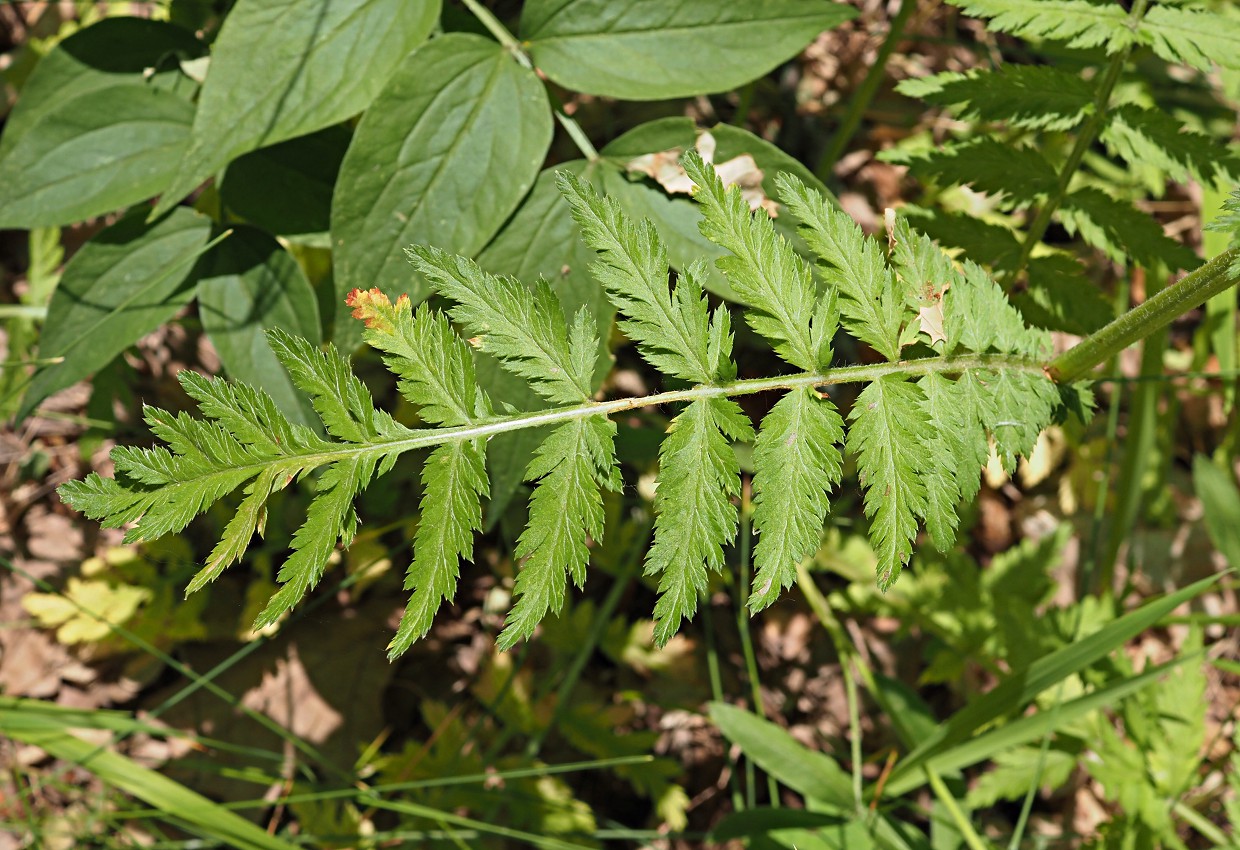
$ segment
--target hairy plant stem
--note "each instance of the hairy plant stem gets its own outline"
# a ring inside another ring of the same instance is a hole
[[[1169,324],[1176,318],[1240,282],[1240,276],[1232,270],[1240,263],[1240,248],[1233,248],[1219,255],[1175,284],[1166,288],[1136,308],[1122,315],[1046,365],[1046,374],[1057,383],[1068,383],[1084,377],[1088,371],[1134,342],[1147,337]]]
[[[1034,249],[1042,240],[1053,216],[1065,199],[1071,182],[1084,157],[1095,141],[1107,116],[1112,94],[1132,50],[1131,44],[1112,56],[1096,91],[1092,113],[1080,131],[1066,161],[1059,173],[1057,184],[1053,193],[1040,208],[1024,239],[1016,264],[1002,275],[998,282],[1006,288],[1025,270]],[[1144,15],[1149,0],[1135,0],[1129,14],[1129,20],[1134,27]]]
[[[288,455],[278,460],[237,466],[232,471],[252,470],[256,474],[274,465],[293,470],[304,470],[363,456],[384,457],[454,441],[487,438],[513,431],[562,423],[595,416],[606,416],[640,408],[701,399],[747,395],[770,391],[871,381],[889,375],[918,376],[933,373],[959,373],[969,369],[1002,370],[1043,373],[1045,366],[1036,362],[1004,355],[967,355],[952,357],[937,357],[831,369],[818,373],[808,373],[697,386],[687,389],[599,402],[593,401],[574,406],[497,417],[472,425],[448,428],[409,429],[401,436],[364,443],[344,444],[336,448]]]
[[[854,136],[866,111],[873,99],[883,78],[886,65],[903,33],[904,27],[918,4],[915,0],[902,0],[901,6],[891,21],[889,31],[880,48],[872,66],[851,100],[846,115],[819,159],[815,173],[825,184],[831,176],[834,165],[844,152]]]

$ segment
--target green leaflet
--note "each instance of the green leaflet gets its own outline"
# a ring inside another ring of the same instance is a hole
[[[1128,24],[1128,14],[1120,4],[1096,4],[1083,0],[948,0],[970,15],[987,18],[990,28],[1027,38],[1049,38],[1065,41],[1072,47],[1088,47],[1105,46],[1108,53],[1114,53],[1133,42],[1134,35]]]
[[[864,508],[871,521],[871,534],[879,559],[877,570],[879,587],[885,590],[893,584],[911,555],[919,518],[927,513],[927,487],[923,475],[938,459],[926,457],[925,447],[931,435],[929,422],[923,409],[924,395],[918,386],[893,377],[884,377],[873,382],[862,391],[850,415],[853,425],[848,434],[848,449],[857,456],[862,485],[865,489]]]
[[[1195,179],[1208,184],[1224,185],[1240,183],[1240,158],[1233,150],[1221,149],[1216,140],[1204,134],[1185,130],[1178,121],[1166,113],[1155,109],[1145,109],[1129,104],[1114,110],[1101,134],[1102,140],[1113,150],[1134,166],[1152,164],[1164,170],[1171,179],[1180,182]]]
[[[603,198],[570,172],[560,172],[559,184],[587,241],[601,256],[590,268],[621,314],[620,328],[637,343],[645,359],[662,372],[696,383],[707,383],[717,376],[708,352],[707,308],[701,288],[692,273],[672,292],[668,286],[669,268],[665,243],[647,220],[634,224],[613,199]]]
[[[409,259],[446,306],[443,311],[403,296],[392,302],[380,287],[352,291],[346,301],[422,423],[411,430],[375,408],[368,390],[334,349],[271,330],[266,341],[327,434],[288,421],[270,394],[247,385],[185,373],[181,382],[199,405],[202,419],[150,409],[146,418],[163,447],[115,449],[115,480],[94,476],[61,487],[62,498],[110,527],[130,524],[129,541],[175,532],[230,492],[241,491],[241,502],[191,589],[201,588],[244,553],[254,533],[262,532],[270,494],[314,473],[315,495],[278,574],[281,585],[257,621],[272,624],[317,585],[336,545],[349,545],[360,526],[354,498],[405,451],[430,449],[421,473],[423,495],[406,587],[412,593],[388,653],[393,659],[428,632],[441,605],[454,597],[463,559],[470,560],[490,486],[486,469],[488,439],[521,431],[545,435],[524,473],[534,485],[526,527],[517,540],[514,603],[498,641],[503,649],[531,636],[547,614],[562,609],[569,579],[582,586],[592,545],[604,538],[603,490],[621,490],[612,414],[656,404],[684,404],[660,445],[654,539],[646,558],[646,574],[658,577],[655,640],[664,645],[693,612],[736,535],[742,479],[733,442],[754,440],[755,577],[749,604],[756,611],[771,604],[794,579],[797,564],[817,548],[832,492],[842,478],[841,442],[856,458],[882,588],[890,586],[912,554],[922,520],[933,544],[948,550],[954,541],[959,501],[973,497],[992,441],[1007,467],[1029,450],[1058,403],[1058,392],[1042,372],[1046,335],[1027,328],[994,282],[974,263],[958,264],[900,219],[891,235],[892,257],[816,192],[787,177],[778,181],[809,245],[823,262],[821,280],[795,254],[764,211],[754,212],[698,158],[685,162],[698,187],[703,233],[727,253],[717,265],[746,304],[745,317],[800,374],[737,381],[729,306],[707,309],[704,262],[689,262],[672,283],[663,241],[648,221],[635,222],[583,180],[566,173],[558,181],[585,242],[600,257],[591,268],[617,312],[620,326],[651,365],[681,387],[641,398],[593,398],[600,343],[590,309],[580,309],[570,321],[550,285],[488,274],[473,261],[426,246],[411,247]],[[478,351],[547,401],[548,407],[523,412],[492,402],[479,380]],[[832,341],[842,321],[844,329],[888,358],[884,364],[835,367]],[[848,434],[835,404],[815,388],[852,380],[869,382],[851,404]],[[756,436],[750,419],[731,396],[779,391]]]
[[[813,322],[818,300],[811,271],[788,242],[776,233],[769,217],[751,215],[748,205],[737,188],[726,190],[713,169],[709,170],[695,150],[684,156],[686,172],[696,185],[695,198],[701,206],[703,218],[699,226],[704,236],[728,250],[731,254],[716,261],[741,301],[751,307],[746,317],[752,327],[775,344],[776,351],[788,362],[808,372],[830,364],[831,356],[830,342],[835,330],[835,316],[825,315],[826,328]]]
[[[1059,179],[1054,167],[1037,149],[1005,142],[989,136],[948,143],[939,148],[916,155],[888,155],[884,159],[909,165],[913,175],[944,185],[962,184],[1003,199],[1006,208],[1023,209],[1040,203],[1055,191]],[[1020,180],[1011,179],[1014,174],[1020,174]]]
[[[388,649],[389,659],[395,659],[429,631],[435,614],[443,600],[452,600],[457,585],[460,559],[472,560],[474,534],[482,528],[481,497],[489,494],[485,466],[485,441],[475,440],[452,442],[436,448],[427,459],[422,472],[424,491],[419,524],[414,540],[414,557],[405,582],[405,589],[414,591]]]
[[[509,648],[522,638],[529,637],[548,611],[559,612],[564,600],[566,571],[579,588],[584,584],[588,552],[585,535],[601,542],[604,533],[601,488],[619,491],[621,484],[614,458],[615,425],[610,420],[581,417],[555,429],[540,446],[527,470],[527,480],[538,480],[531,500],[529,525],[518,540],[517,557],[526,559],[520,570],[513,592],[517,599],[498,641],[501,649]]]
[[[531,382],[531,387],[552,402],[571,403],[591,397],[593,368],[598,345],[596,324],[591,313],[584,308],[576,314],[570,331],[552,288],[543,280],[533,289],[512,278],[501,278],[486,273],[472,261],[425,246],[415,246],[408,251],[410,260],[437,292],[457,303],[449,312],[453,319],[468,328],[480,349],[498,358],[509,371]]]
[[[759,538],[754,551],[755,575],[749,605],[754,612],[768,606],[795,581],[797,564],[818,548],[828,508],[827,495],[839,481],[842,471],[839,443],[843,440],[843,423],[834,405],[811,389],[789,391],[766,416],[754,446],[754,526]]]
[[[1172,7],[1168,4],[1159,4],[1152,7],[1142,21],[1141,33],[1150,43],[1155,53],[1170,62],[1182,62],[1208,74],[1215,63],[1230,69],[1240,69],[1240,25],[1234,20],[1210,11]]]
[[[1026,65],[1004,65],[993,71],[946,72],[927,77],[904,80],[896,87],[900,93],[942,106],[958,106],[957,113],[962,118],[991,122],[1005,122],[1013,126],[1032,129],[1068,130],[1083,122],[1094,99],[1093,87],[1078,74],[1046,66]]]
[[[821,195],[810,190],[795,177],[784,174],[779,179],[781,196],[800,223],[799,231],[809,246],[825,263],[823,277],[840,295],[839,307],[846,327],[854,336],[870,345],[890,360],[898,360],[900,356],[902,326],[906,317],[904,309],[905,298],[884,261],[877,243],[867,238],[846,214],[826,204]]]
[[[739,466],[728,439],[741,440],[752,438],[752,427],[735,401],[713,398],[693,401],[675,420],[660,449],[660,479],[655,501],[657,516],[654,542],[646,558],[645,574],[659,576],[659,598],[655,608],[655,641],[663,646],[679,628],[680,621],[696,612],[698,597],[706,588],[708,571],[723,571],[723,546],[733,540],[738,526],[737,510],[731,499],[740,493]]]

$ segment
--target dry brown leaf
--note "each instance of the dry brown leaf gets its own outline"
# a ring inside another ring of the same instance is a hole
[[[772,217],[778,217],[777,204],[766,196],[762,184],[764,174],[750,154],[743,154],[720,163],[715,163],[716,141],[709,132],[703,132],[697,137],[695,148],[705,161],[714,165],[717,173],[725,186],[738,186],[751,211],[762,208]],[[664,151],[643,155],[627,161],[626,168],[629,172],[645,174],[656,181],[670,194],[690,194],[694,185],[680,165],[679,159],[683,151],[680,147]]]

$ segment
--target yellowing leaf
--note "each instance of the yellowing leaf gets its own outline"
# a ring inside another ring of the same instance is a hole
[[[152,593],[144,588],[110,584],[105,581],[84,581],[71,577],[63,594],[29,594],[22,601],[23,607],[45,627],[58,626],[57,640],[66,645],[95,642],[106,638],[111,632],[110,626],[124,624],[137,612],[138,608],[150,599]]]

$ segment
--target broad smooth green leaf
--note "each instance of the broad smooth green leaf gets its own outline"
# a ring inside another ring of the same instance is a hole
[[[266,390],[287,416],[305,425],[315,421],[307,399],[296,391],[288,375],[270,347],[265,331],[275,327],[317,343],[322,338],[315,292],[295,261],[272,237],[259,230],[239,225],[229,237],[204,256],[199,268],[197,290],[201,324],[230,377]]]
[[[330,248],[328,235],[332,194],[340,166],[351,139],[351,133],[341,126],[333,126],[317,132],[245,154],[229,164],[220,187],[221,198],[229,211],[273,234],[287,237],[292,241]]]
[[[440,0],[239,0],[226,18],[213,47],[211,62],[199,100],[191,144],[180,163],[177,174],[156,210],[156,215],[168,209],[226,163],[241,154],[341,122],[368,107],[402,59],[429,34],[439,15]]]
[[[824,754],[808,749],[779,726],[752,713],[724,703],[714,702],[709,705],[711,718],[729,740],[740,746],[744,755],[781,783],[804,796],[841,812],[852,812],[854,803],[851,779],[835,760]]]
[[[495,274],[508,274],[528,283],[544,277],[558,294],[567,317],[573,316],[582,305],[594,315],[604,343],[593,386],[597,390],[611,363],[604,346],[616,310],[588,269],[596,255],[582,240],[569,206],[555,187],[555,172],[566,171],[579,175],[597,175],[597,169],[588,169],[584,161],[576,160],[544,170],[518,210],[476,259],[481,267]],[[546,437],[546,429],[524,429],[493,437],[487,458],[491,479],[491,491],[487,521],[492,522],[503,512],[519,488],[532,453]],[[525,382],[512,378],[489,358],[479,364],[478,376],[491,398],[523,410],[534,410],[542,403]]]
[[[195,835],[241,850],[294,850],[294,846],[184,786],[108,748],[85,740],[70,732],[72,719],[52,705],[44,709],[33,701],[23,701],[0,706],[0,733],[46,751],[51,756],[83,767],[105,783],[116,787],[149,805],[165,820]]]
[[[670,3],[654,0],[530,0],[523,9],[520,32],[537,66],[558,84],[580,92],[636,100],[668,99],[729,90],[760,76],[790,58],[822,32],[855,17],[855,10],[845,5],[814,0],[768,0],[764,2],[728,3],[700,0]]]
[[[206,48],[191,32],[171,24],[133,17],[109,17],[68,36],[40,60],[22,88],[21,96],[6,120],[0,140],[0,159],[4,156],[28,130],[49,114],[61,110],[65,104],[85,94],[123,84],[145,85],[173,92],[187,101],[198,88],[197,83],[180,71],[179,62],[204,55]]]
[[[153,223],[145,222],[145,207],[136,209],[91,239],[68,263],[50,304],[40,340],[40,358],[65,358],[60,362],[46,367],[35,375],[23,400],[19,418],[52,393],[94,373],[139,338],[172,318],[194,295],[187,281],[210,232],[210,219],[187,208],[178,210]]]
[[[536,179],[551,138],[553,121],[542,82],[493,41],[469,34],[447,34],[411,53],[361,121],[343,164],[333,200],[332,233],[338,298],[354,288],[378,287],[393,298],[407,292],[415,304],[429,295],[429,287],[414,274],[403,252],[409,244],[428,244],[469,257],[478,253],[501,227]],[[343,351],[361,336],[343,320],[343,310],[336,324],[336,338]]]
[[[1193,462],[1193,480],[1196,493],[1202,502],[1206,527],[1212,543],[1224,556],[1233,568],[1240,567],[1240,495],[1233,476],[1216,465],[1203,455],[1196,455]]]
[[[26,228],[69,224],[119,209],[157,194],[172,176],[188,141],[194,107],[176,94],[145,84],[126,84],[95,90],[68,101],[29,128],[0,160],[0,228]]]

